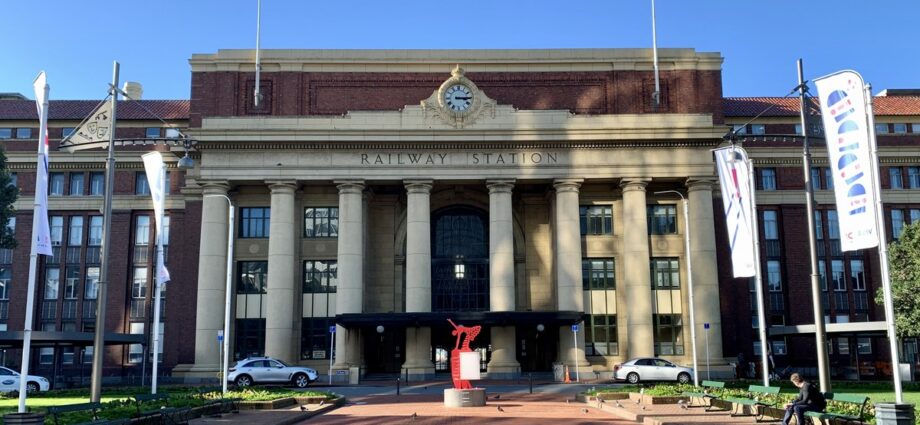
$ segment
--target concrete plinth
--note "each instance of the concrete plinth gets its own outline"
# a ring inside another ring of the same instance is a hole
[[[476,388],[460,390],[452,388],[444,389],[444,405],[449,408],[462,407],[480,407],[486,405],[485,390],[484,388]]]
[[[876,421],[877,425],[901,425],[916,424],[915,419],[914,404],[879,403],[875,405]]]

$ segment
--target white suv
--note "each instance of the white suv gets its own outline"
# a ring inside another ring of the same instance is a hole
[[[238,362],[229,370],[228,381],[233,383],[240,387],[247,387],[255,383],[290,383],[299,388],[304,388],[317,379],[317,373],[314,369],[303,367],[291,366],[279,360],[267,357],[250,357]]]

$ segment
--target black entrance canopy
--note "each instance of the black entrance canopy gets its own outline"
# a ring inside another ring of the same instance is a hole
[[[90,332],[66,332],[32,331],[31,346],[93,346],[93,341],[94,333]],[[142,344],[146,345],[146,340],[144,334],[106,333],[104,339],[105,345],[119,345]],[[23,345],[24,331],[5,331],[0,333],[0,349],[21,348]]]
[[[584,313],[573,311],[556,311],[524,312],[513,311],[511,312],[426,312],[404,313],[362,313],[340,314],[335,317],[335,323],[348,328],[355,328],[370,327],[379,325],[390,326],[441,326],[448,325],[447,319],[466,326],[498,326],[533,325],[542,324],[548,328],[552,326],[568,326],[584,321]]]

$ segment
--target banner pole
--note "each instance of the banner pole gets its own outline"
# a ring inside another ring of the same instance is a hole
[[[883,203],[881,197],[879,170],[879,160],[875,129],[874,115],[872,106],[871,85],[865,84],[865,102],[872,162],[869,168],[876,197],[875,215],[878,232],[880,266],[887,331],[891,356],[894,387],[897,404],[904,404],[900,368],[900,364],[895,320],[894,315],[893,301],[888,258],[888,245],[886,239],[886,231],[884,217]]]
[[[768,347],[766,328],[764,295],[763,293],[759,233],[759,221],[756,203],[755,186],[755,175],[752,161],[745,152],[745,157],[747,157],[748,177],[750,188],[751,220],[751,228],[754,245],[755,275],[755,283],[758,319],[758,331],[761,344],[761,357],[763,385],[769,387],[769,368],[767,351]]]
[[[810,278],[813,312],[815,324],[815,335],[817,351],[817,361],[820,390],[824,392],[831,392],[831,385],[829,372],[823,309],[820,297],[821,293],[818,268],[816,230],[813,187],[811,180],[811,156],[809,145],[806,116],[806,87],[803,77],[803,62],[801,58],[797,61],[800,105],[800,118],[803,140],[803,168],[809,240],[809,248],[811,272]]]

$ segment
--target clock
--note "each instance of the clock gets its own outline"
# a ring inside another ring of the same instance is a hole
[[[455,84],[446,89],[443,95],[444,101],[444,105],[451,110],[455,112],[462,113],[467,112],[471,107],[473,100],[473,94],[468,86],[461,84]]]

